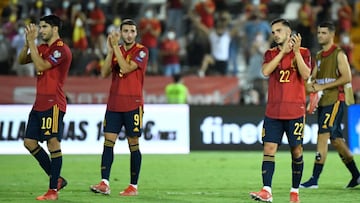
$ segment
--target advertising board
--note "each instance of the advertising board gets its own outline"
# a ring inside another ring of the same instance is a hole
[[[140,139],[140,148],[142,153],[157,154],[180,154],[189,153],[189,105],[157,105],[145,105],[144,109],[143,126],[143,133]],[[106,105],[98,104],[100,105],[68,105],[64,120],[64,131],[61,144],[63,154],[101,154],[103,149],[103,136],[102,125],[106,108]],[[23,144],[23,138],[25,132],[28,115],[32,107],[31,105],[0,105],[0,154],[26,154],[28,153]],[[116,153],[128,153],[128,146],[124,132],[120,132],[114,151]]]

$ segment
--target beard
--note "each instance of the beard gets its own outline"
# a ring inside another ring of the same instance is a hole
[[[51,35],[44,35],[46,36],[42,35],[41,37],[42,41],[46,42],[45,43],[49,42],[50,38],[51,40]]]
[[[127,41],[124,42],[125,46],[129,46],[133,44],[135,42],[131,41],[133,42],[125,42]]]
[[[284,43],[284,41],[280,41],[280,39],[276,39],[278,40],[274,40],[275,44],[279,46],[282,46]]]
[[[136,38],[135,37],[125,36],[122,35],[121,37],[122,41],[125,46],[129,46],[133,44],[134,44]]]
[[[285,42],[275,42],[276,46],[278,46],[282,47],[283,46]]]

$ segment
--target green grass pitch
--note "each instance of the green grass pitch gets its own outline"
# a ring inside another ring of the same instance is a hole
[[[68,181],[68,186],[60,192],[58,202],[71,203],[84,202],[96,202],[167,203],[242,203],[255,202],[249,198],[249,191],[258,191],[261,187],[261,166],[262,152],[192,152],[186,155],[152,155],[144,154],[139,184],[139,196],[133,197],[122,197],[117,194],[129,184],[129,158],[128,154],[115,155],[110,179],[111,194],[107,196],[90,192],[89,185],[98,183],[100,179],[100,161],[101,155],[64,155],[62,174]],[[23,203],[36,202],[35,197],[45,192],[48,187],[48,178],[31,155],[0,155],[0,202],[10,202]],[[343,188],[350,179],[350,175],[338,156],[335,152],[330,152],[319,183],[319,189],[300,189],[301,203],[335,203],[360,202],[360,186],[351,190]],[[278,203],[289,202],[289,192],[291,185],[290,152],[280,151],[276,157],[276,165],[273,183],[273,202]],[[307,152],[304,154],[305,166],[303,181],[310,177],[313,165],[314,152]],[[360,156],[355,154],[355,160],[360,168]]]

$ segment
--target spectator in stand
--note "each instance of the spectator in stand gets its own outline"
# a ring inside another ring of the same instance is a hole
[[[182,37],[184,33],[184,20],[184,6],[183,4],[184,0],[167,0],[167,6],[166,25],[166,29],[173,28],[175,29],[176,36],[178,37]]]
[[[113,19],[113,20],[112,24],[108,25],[108,27],[106,29],[107,34],[109,34],[113,31],[116,30],[114,31],[119,31],[120,28],[119,28],[122,21],[121,17],[118,15],[116,15]]]
[[[298,16],[299,22],[297,25],[295,30],[302,36],[302,46],[309,49],[313,55],[315,51],[314,48],[315,39],[314,41],[315,35],[315,31],[313,14],[311,4],[311,0],[303,0],[302,6],[299,8],[298,12]]]
[[[330,13],[331,13],[330,10],[332,4],[331,0],[312,0],[312,4],[311,4],[313,8],[315,20],[315,27],[321,22],[325,21],[331,18]]]
[[[23,6],[19,4],[16,0],[11,0],[6,7],[3,8],[2,11],[0,9],[1,17],[0,15],[1,24],[1,28],[2,26],[4,36],[10,40],[11,42],[13,38],[17,33],[17,19],[21,18],[22,13],[23,9]]]
[[[181,72],[180,63],[180,58],[179,54],[180,50],[180,46],[176,38],[176,34],[175,29],[169,29],[164,40],[162,42],[160,48],[160,54],[162,57],[162,64],[164,68],[163,72],[165,76],[171,76],[175,74],[179,74]]]
[[[140,19],[139,28],[141,39],[141,43],[149,49],[149,62],[147,70],[148,75],[149,74],[158,74],[158,40],[162,30],[161,24],[160,20],[155,17],[153,8],[149,7],[145,10],[144,15],[144,17]]]
[[[93,52],[97,53],[106,54],[105,45],[104,47],[105,42],[105,38],[104,34],[105,30],[105,24],[106,20],[105,15],[103,11],[99,6],[95,0],[90,0],[87,5],[88,12],[87,19],[86,21],[89,26],[90,32],[90,48],[91,48]]]
[[[194,10],[194,14],[200,16],[200,20],[202,24],[206,26],[208,28],[213,28],[214,26],[214,15],[216,8],[216,6],[213,0],[200,0],[195,6]]]
[[[238,25],[239,32],[233,36],[232,36],[229,49],[229,61],[227,73],[229,75],[237,76],[238,75],[239,67],[239,62],[238,64],[239,58],[239,53],[241,49],[241,44],[242,38],[244,34],[242,30],[243,24],[245,23],[246,15],[242,13],[238,17],[231,21],[230,26],[231,27]]]
[[[219,13],[219,19],[216,20],[215,24],[215,28],[211,29],[207,27],[196,18],[196,16],[192,16],[192,22],[201,29],[208,35],[210,43],[211,50],[211,54],[208,54],[204,56],[201,66],[198,72],[199,77],[203,77],[207,74],[215,74],[226,75],[228,67],[229,54],[231,38],[238,33],[238,26],[233,26],[231,30],[229,28],[230,14],[226,11],[222,11],[224,12]]]
[[[249,17],[244,25],[245,38],[244,43],[244,47],[251,47],[258,32],[261,32],[267,41],[270,41],[271,29],[271,28],[268,22],[262,18],[262,16],[260,12],[256,10],[254,10],[252,14]],[[247,65],[249,64],[250,56],[250,49],[245,49],[244,52],[245,61]]]
[[[71,10],[71,23],[73,32],[72,33],[72,47],[73,59],[72,66],[69,73],[72,75],[83,75],[86,71],[84,70],[86,66],[87,62],[87,54],[86,50],[88,49],[88,39],[86,35],[86,16],[84,12],[82,11],[82,7],[81,3],[76,3],[72,5]]]
[[[0,29],[0,75],[6,75],[10,74],[11,66],[13,60],[12,55],[13,55],[12,52],[10,41],[4,36],[3,31],[4,30]]]
[[[254,91],[258,92],[258,96],[259,98],[257,102],[251,102],[254,104],[266,103],[266,95],[268,83],[267,79],[262,73],[261,68],[262,70],[263,57],[266,51],[270,47],[270,43],[266,40],[264,35],[260,32],[259,31],[256,35],[254,42],[251,47],[250,50],[250,56],[249,65],[247,71],[247,76],[246,78],[247,80],[251,90]]]
[[[339,33],[346,32],[350,33],[350,31],[352,27],[352,9],[347,0],[340,0],[340,5],[341,5],[338,11],[338,28]]]
[[[1,26],[3,36],[10,41],[12,41],[14,36],[17,34],[17,24],[16,22],[18,17],[16,13],[13,11],[8,18],[5,18],[5,22]]]
[[[304,26],[309,27],[310,27],[312,32],[316,31],[315,30],[315,18],[313,9],[311,4],[311,0],[303,0],[301,6],[298,11],[298,17]],[[301,35],[303,38],[304,41],[304,36],[302,33]]]
[[[72,35],[73,47],[76,51],[81,51],[81,52],[85,51],[88,47],[88,43],[86,35],[85,24],[86,20],[86,16],[82,11],[82,7],[80,3],[77,3],[72,6],[71,11],[71,22],[73,26],[73,31]]]
[[[23,11],[23,5],[20,5],[22,4],[17,1],[19,0],[12,0],[8,1],[4,1],[7,2],[2,4],[3,5],[5,4],[6,6],[1,9],[0,8],[1,18],[4,19],[8,19],[10,15],[14,14],[20,18],[22,17]]]
[[[55,9],[54,14],[58,16],[62,21],[63,23],[61,31],[60,29],[59,32],[60,36],[62,36],[63,41],[71,47],[72,47],[72,37],[73,29],[71,23],[71,12],[70,1],[68,0],[62,0],[64,1],[60,1],[61,4]]]
[[[42,16],[51,14],[51,9],[49,7],[45,7],[44,5],[44,1],[42,0],[34,0],[36,1],[31,1],[32,3],[29,9],[28,15],[29,15],[33,22],[35,22]]]
[[[197,26],[192,23],[190,23],[190,32],[187,34],[186,39],[186,54],[187,52],[186,58],[187,64],[189,67],[190,72],[194,70],[198,71],[203,59],[205,55],[210,54],[210,44],[208,36],[206,32],[198,26]]]
[[[268,11],[267,2],[265,1],[257,0],[253,0],[250,2],[248,1],[245,6],[245,14],[248,18],[249,17],[255,12],[258,12],[262,19],[265,19],[267,17]]]
[[[344,32],[340,34],[340,38],[339,43],[341,49],[343,50],[347,57],[350,67],[353,68],[353,54],[354,44],[351,40],[351,38],[348,32]]]

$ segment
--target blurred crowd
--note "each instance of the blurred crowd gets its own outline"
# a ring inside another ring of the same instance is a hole
[[[106,51],[106,37],[108,32],[118,29],[122,20],[126,18],[133,18],[138,24],[138,41],[149,48],[149,63],[147,71],[147,75],[161,75],[168,76],[193,74],[201,77],[212,75],[235,76],[239,78],[243,96],[241,102],[255,105],[265,103],[267,80],[261,74],[262,57],[264,53],[272,44],[270,23],[274,18],[283,17],[291,21],[294,29],[302,35],[302,46],[309,48],[314,55],[319,49],[316,43],[316,24],[325,20],[331,20],[337,23],[338,42],[347,54],[355,75],[359,69],[360,59],[355,57],[354,50],[360,45],[360,41],[354,41],[355,35],[360,36],[360,32],[353,32],[360,29],[360,0],[214,0],[165,0],[161,1],[111,0],[3,0],[0,4],[0,74],[5,75],[35,76],[33,64],[21,65],[16,62],[16,58],[24,43],[24,25],[32,22],[36,23],[41,16],[52,13],[58,15],[63,21],[63,27],[60,33],[61,37],[70,45],[73,55],[73,61],[69,75],[80,76],[99,76],[100,70]]]

